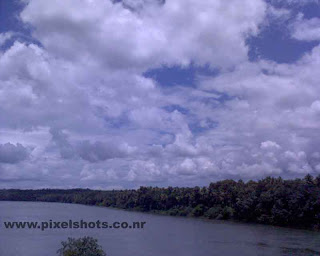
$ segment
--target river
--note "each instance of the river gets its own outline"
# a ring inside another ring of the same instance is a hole
[[[320,232],[314,232],[310,231],[251,224],[245,224],[221,221],[208,221],[190,218],[163,216],[98,207],[70,204],[31,202],[0,202],[0,256],[54,256],[61,246],[61,242],[69,237],[76,237],[90,236],[97,238],[108,256],[227,256],[258,256],[295,255],[300,256],[320,255]],[[38,229],[9,229],[5,228],[4,222],[25,221],[49,222],[77,221],[94,222],[98,221],[111,223],[116,222],[146,222],[143,229],[104,229],[100,228],[88,229],[65,229],[59,228],[42,230]]]

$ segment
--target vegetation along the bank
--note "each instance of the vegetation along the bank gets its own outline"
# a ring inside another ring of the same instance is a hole
[[[207,187],[196,187],[192,188],[172,187],[165,188],[151,187],[141,187],[136,190],[122,190],[100,191],[85,189],[58,190],[54,189],[30,190],[18,190],[14,189],[0,190],[0,200],[17,201],[37,201],[71,203],[102,206],[166,214],[176,216],[183,216],[204,217],[210,219],[229,219],[282,226],[286,226],[319,229],[320,225],[320,176],[314,178],[309,174],[305,178],[292,180],[268,177],[259,181],[247,181],[249,182],[226,180],[212,183]]]

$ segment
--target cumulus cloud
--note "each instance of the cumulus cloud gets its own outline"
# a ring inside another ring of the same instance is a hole
[[[216,1],[202,2],[190,0],[186,1],[176,0],[168,1],[161,5],[146,4],[142,12],[136,12],[123,8],[123,4],[104,0],[92,1],[87,0],[66,2],[52,1],[44,4],[42,0],[31,0],[21,14],[21,19],[34,28],[34,36],[54,55],[71,61],[90,62],[113,69],[143,69],[163,64],[172,65],[186,65],[192,62],[200,65],[209,64],[214,67],[228,67],[247,59],[247,49],[244,38],[250,34],[257,33],[259,23],[263,20],[266,4],[261,0],[252,1],[248,0],[240,2],[233,0],[226,3],[222,0]],[[125,1],[124,4],[132,4],[133,1]]]
[[[320,41],[320,18],[304,19],[302,15],[300,15],[297,19],[297,20],[293,25],[293,32],[292,37],[298,40],[310,41],[314,41],[316,40]]]
[[[53,128],[51,128],[50,132],[52,136],[52,140],[55,145],[59,148],[59,151],[62,158],[67,159],[74,157],[75,153],[75,151],[73,147],[69,142],[68,139],[68,135],[63,132],[63,131]]]
[[[202,85],[204,89],[213,89],[225,92],[234,96],[234,99],[226,103],[226,107],[215,109],[212,113],[219,123],[219,127],[212,133],[225,144],[236,145],[242,148],[242,152],[238,152],[232,163],[235,167],[240,166],[243,161],[246,167],[270,164],[269,170],[274,169],[277,174],[279,169],[283,172],[300,173],[315,172],[318,161],[310,157],[319,151],[316,131],[319,126],[318,101],[319,89],[318,85],[320,78],[316,73],[319,62],[319,47],[316,47],[311,53],[306,55],[299,61],[293,64],[278,64],[270,62],[260,62],[259,65],[251,64],[240,67],[237,71],[222,75],[212,80],[204,81]],[[307,77],[312,73],[312,79]],[[229,137],[224,131],[228,131]],[[261,168],[267,172],[267,168]]]
[[[0,163],[4,163],[13,164],[20,162],[24,160],[28,157],[29,153],[28,149],[23,146],[24,145],[19,144],[19,143],[15,145],[10,143],[5,143],[7,144],[0,144]]]
[[[79,155],[84,159],[91,162],[103,161],[108,159],[125,157],[126,156],[133,151],[135,150],[125,143],[119,145],[111,142],[106,142],[104,143],[99,141],[97,142],[91,143],[88,141],[84,141],[79,144],[78,149]]]
[[[250,62],[248,56],[249,46],[246,39],[259,33],[259,27],[269,19],[287,19],[291,14],[290,10],[273,7],[261,0],[229,1],[197,1],[191,0],[151,1],[109,1],[103,0],[57,1],[28,0],[20,16],[22,22],[31,28],[32,35],[38,44],[16,40],[5,50],[0,53],[0,113],[0,131],[7,140],[0,139],[0,170],[2,178],[1,187],[9,186],[30,187],[122,187],[136,187],[140,185],[204,185],[213,179],[232,178],[259,178],[268,175],[281,175],[285,177],[294,177],[310,172],[316,174],[320,172],[320,154],[318,132],[320,125],[320,98],[319,83],[320,45],[293,64],[280,64],[270,61]],[[187,68],[190,63],[196,68],[202,65],[212,68],[219,68],[219,74],[196,77],[195,82],[190,88],[180,85],[163,87],[151,78],[144,77],[144,72],[154,67],[175,66]],[[293,38],[301,29],[305,33],[318,20],[295,20]],[[314,36],[310,29],[308,36],[300,36],[302,41]],[[5,144],[8,140],[15,144]]]
[[[278,149],[282,148],[275,142],[271,141],[264,141],[266,142],[262,142],[260,148],[263,149]]]

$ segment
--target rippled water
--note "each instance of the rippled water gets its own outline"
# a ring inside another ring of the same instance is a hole
[[[61,241],[65,240],[69,237],[79,237],[87,235],[97,238],[109,256],[226,256],[237,255],[251,256],[301,255],[305,256],[320,255],[320,233],[316,232],[290,229],[259,225],[242,224],[219,221],[206,221],[197,219],[161,216],[97,207],[79,205],[52,203],[12,202],[0,202],[0,256],[46,256],[55,255],[60,246]],[[87,230],[57,229],[51,230],[5,229],[3,221],[66,221],[70,219],[77,221],[82,220],[89,221],[95,221],[99,220],[108,222],[121,221],[131,222],[136,221],[143,221],[147,222],[144,229],[140,230],[126,229],[91,229]]]

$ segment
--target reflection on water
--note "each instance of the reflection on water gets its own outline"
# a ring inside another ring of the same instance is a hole
[[[232,256],[236,255],[255,256],[307,256],[320,255],[320,233],[310,231],[289,229],[262,225],[244,224],[220,221],[207,221],[196,219],[162,216],[97,207],[79,205],[52,203],[12,202],[0,202],[0,256],[54,256],[62,241],[70,237],[79,237],[88,235],[98,239],[108,256],[216,256]],[[14,230],[3,229],[3,221],[65,221],[70,219],[77,221],[81,220],[92,221],[100,220],[109,222],[118,221],[147,221],[145,228],[141,230],[126,229],[126,230],[79,229],[31,230],[26,229]]]
[[[293,256],[291,255],[300,256],[318,255],[320,255],[320,252],[318,252],[314,250],[306,248],[291,248],[283,247],[281,248],[284,256]]]

